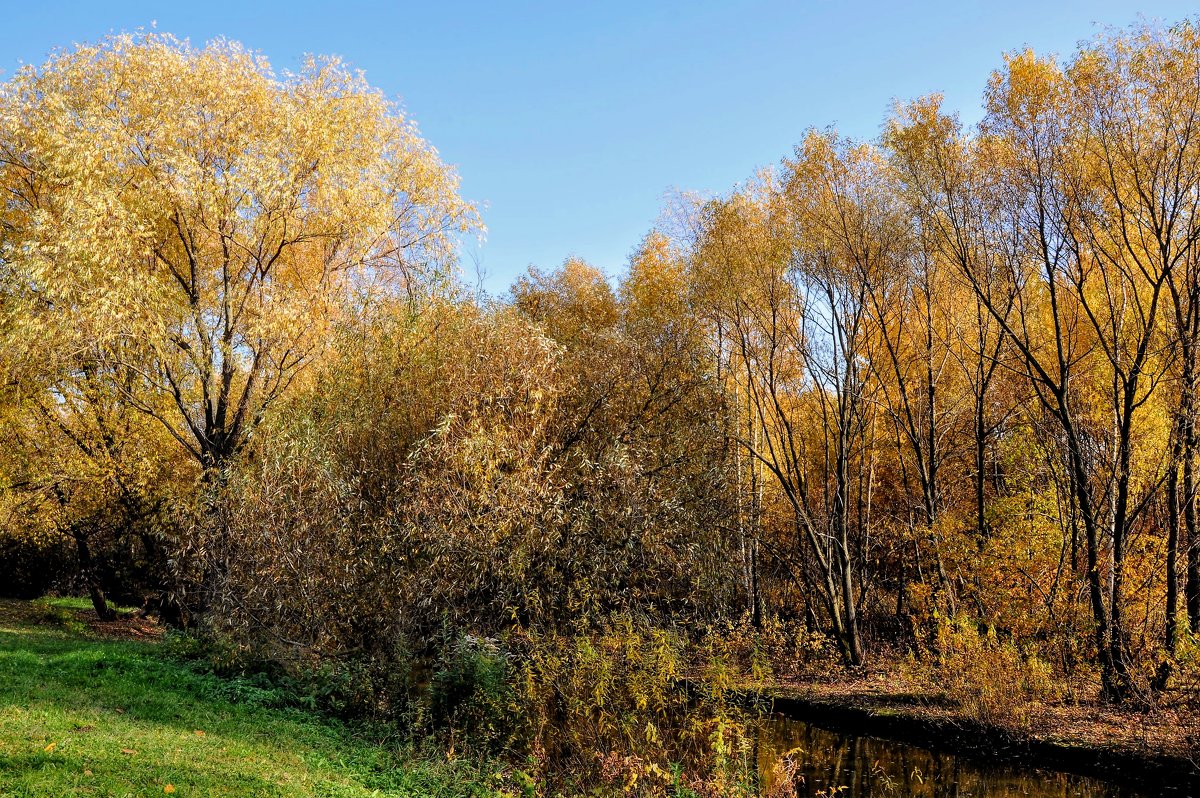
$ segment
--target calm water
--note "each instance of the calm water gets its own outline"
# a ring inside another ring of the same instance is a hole
[[[800,721],[776,717],[764,720],[758,736],[757,763],[763,795],[778,798],[827,796],[831,798],[865,798],[869,796],[920,796],[924,798],[965,798],[969,796],[1031,796],[1035,798],[1110,798],[1149,795],[1085,777],[1048,771],[1015,769],[1001,765],[993,765],[885,740],[831,732]]]

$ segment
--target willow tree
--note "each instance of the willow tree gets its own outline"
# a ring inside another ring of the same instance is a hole
[[[1002,281],[1014,299],[1012,315],[997,311],[995,286],[967,274],[1021,359],[1040,402],[1059,427],[1074,501],[1086,537],[1086,581],[1106,697],[1120,701],[1134,691],[1127,611],[1131,596],[1126,581],[1131,538],[1146,522],[1158,483],[1159,457],[1167,437],[1160,387],[1170,373],[1172,357],[1169,310],[1175,277],[1194,256],[1196,241],[1196,91],[1194,35],[1187,31],[1163,34],[1147,29],[1103,39],[1081,50],[1065,69],[1027,53],[1011,57],[989,86],[984,134],[996,147],[1001,205],[1013,221],[1029,268]]]
[[[871,325],[861,267],[868,268],[888,239],[862,230],[869,251],[856,251],[831,229],[843,211],[865,226],[858,210],[843,207],[838,189],[868,176],[872,153],[814,131],[784,167],[783,182],[770,173],[731,197],[707,205],[696,255],[696,283],[720,325],[719,342],[738,414],[748,413],[750,424],[736,426],[737,444],[770,475],[791,528],[791,557],[780,545],[781,558],[806,596],[815,596],[847,664],[862,665],[865,655],[858,616],[862,600],[860,588],[869,519],[869,454],[866,443],[870,428],[874,387],[863,361]]]
[[[1006,234],[995,203],[990,203],[984,185],[991,174],[986,149],[976,145],[962,129],[957,119],[942,112],[942,97],[934,95],[900,106],[886,125],[883,140],[890,153],[889,165],[895,174],[914,229],[918,231],[924,254],[963,273],[977,275],[985,284],[1017,258],[1011,236]],[[965,298],[950,279],[935,293],[946,308],[950,331],[947,348],[969,388],[973,413],[973,473],[975,532],[981,544],[989,534],[986,513],[987,454],[990,440],[1009,413],[998,406],[993,385],[1002,361],[1005,341],[998,325],[978,295],[968,287]],[[1012,312],[1013,296],[1007,295],[992,302],[997,312],[1005,318]]]
[[[381,291],[417,293],[451,265],[456,237],[477,225],[474,209],[458,197],[456,177],[393,104],[335,59],[309,59],[298,74],[275,75],[264,58],[225,40],[197,48],[168,35],[117,36],[55,55],[41,67],[26,67],[0,90],[0,185],[5,186],[3,262],[20,303],[15,322],[27,339],[46,337],[88,352],[92,376],[104,375],[109,389],[159,422],[210,477],[222,473],[244,449],[266,412],[322,350],[332,325]]]

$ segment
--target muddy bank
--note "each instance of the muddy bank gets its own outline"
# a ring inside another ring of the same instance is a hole
[[[928,695],[885,691],[865,686],[798,683],[755,687],[744,691],[745,698],[759,701],[770,711],[834,731],[887,739],[990,763],[1055,770],[1103,779],[1143,794],[1200,796],[1200,766],[1190,753],[1192,730],[1169,716],[1092,706],[1036,707],[1030,714],[1029,730],[1015,730],[972,720],[957,713],[952,705]]]

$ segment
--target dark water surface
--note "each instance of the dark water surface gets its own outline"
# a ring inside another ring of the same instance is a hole
[[[1034,798],[1109,798],[1153,795],[1157,792],[1140,792],[1087,777],[1038,769],[1024,769],[933,751],[888,740],[829,731],[801,721],[780,717],[765,718],[758,735],[756,756],[762,796],[865,798],[869,796],[919,796],[923,798],[965,798],[969,796],[1030,796]]]

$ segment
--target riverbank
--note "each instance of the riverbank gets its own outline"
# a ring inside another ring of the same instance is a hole
[[[127,794],[330,796],[458,796],[551,794],[506,765],[449,758],[444,749],[405,742],[378,729],[342,723],[302,704],[258,677],[219,677],[176,655],[160,626],[133,613],[103,624],[78,599],[37,603],[0,601],[0,795]],[[1083,703],[1024,705],[1020,728],[978,722],[934,689],[883,671],[861,676],[839,675],[753,686],[744,693],[767,698],[774,711],[821,728],[857,736],[888,739],[993,765],[1064,771],[1128,786],[1141,795],[1200,795],[1200,773],[1192,756],[1195,721],[1161,710],[1142,713]],[[635,756],[620,761],[641,777],[647,795],[726,795],[645,782],[663,774]],[[805,744],[814,759],[783,764],[819,771],[847,752]],[[791,751],[792,743],[762,747],[771,754],[753,763],[753,772],[768,777]],[[622,771],[593,790],[619,791],[632,784]],[[861,764],[873,774],[879,765],[868,756]],[[909,766],[891,776],[911,776]],[[922,765],[923,779],[935,771]]]
[[[766,700],[773,711],[835,731],[879,737],[968,757],[983,762],[1001,762],[1015,766],[1052,769],[1099,778],[1149,794],[1200,795],[1200,772],[1195,735],[1200,731],[1200,719],[1168,710],[1137,711],[1092,703],[1032,704],[1020,707],[1023,720],[1019,727],[984,722],[967,716],[960,707],[929,687],[905,681],[893,674],[876,673],[825,680],[793,680],[746,686],[745,694]]]
[[[375,729],[353,727],[299,705],[276,687],[254,679],[218,677],[170,654],[160,626],[134,614],[103,624],[78,599],[38,603],[0,601],[0,795],[33,796],[76,794],[210,796],[429,796],[464,797],[493,794],[493,772],[484,765],[421,751],[405,742],[387,740]]]

